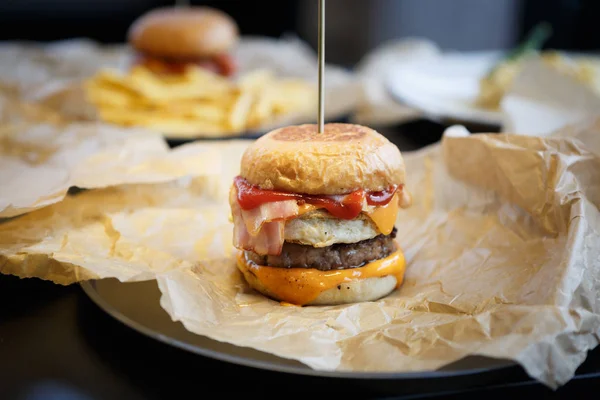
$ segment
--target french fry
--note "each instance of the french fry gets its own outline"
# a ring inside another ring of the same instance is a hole
[[[256,99],[248,117],[248,125],[252,128],[256,128],[260,126],[260,124],[271,119],[274,113],[274,103],[276,99],[274,91],[271,87],[263,87],[260,92],[256,94]]]
[[[86,83],[85,87],[88,100],[95,105],[102,121],[124,126],[140,126],[163,132],[166,136],[189,137],[203,136],[208,137],[231,135],[268,125],[283,115],[301,113],[311,110],[316,103],[316,90],[313,85],[301,80],[277,78],[272,71],[266,69],[252,71],[241,76],[236,80],[231,80],[200,68],[189,68],[181,75],[157,75],[142,66],[133,67],[127,74],[119,74],[109,70],[100,71]]]
[[[223,124],[227,117],[227,112],[224,108],[214,104],[197,102],[193,103],[194,102],[185,103],[184,102],[171,104],[163,110],[169,114],[180,116],[197,120]]]
[[[274,75],[271,71],[267,70],[256,70],[251,72],[250,72],[240,78],[237,86],[240,91],[244,91],[259,92],[266,87],[271,84],[275,83]]]
[[[130,107],[142,102],[143,100],[137,96],[132,95],[132,94],[114,87],[107,86],[103,86],[97,83],[93,83],[87,86],[87,96],[90,101],[100,106],[113,107]]]
[[[254,102],[254,96],[249,92],[242,92],[238,98],[233,105],[229,117],[229,126],[231,130],[235,131],[239,131],[243,130],[246,125],[252,106]]]
[[[100,112],[102,118],[107,122],[113,123],[125,126],[135,126],[144,127],[167,131],[179,135],[185,135],[196,134],[200,131],[206,134],[223,134],[222,124],[216,124],[205,121],[175,116],[168,114],[159,114],[146,110],[129,111],[125,112],[120,109],[104,109]]]

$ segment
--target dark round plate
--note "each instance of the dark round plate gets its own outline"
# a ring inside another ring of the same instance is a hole
[[[501,380],[507,372],[519,368],[511,361],[481,357],[468,357],[438,370],[422,372],[388,372],[384,373],[323,371],[315,370],[297,361],[282,358],[249,348],[241,347],[217,341],[187,331],[181,323],[172,321],[169,315],[160,305],[160,292],[155,281],[128,283],[122,283],[114,278],[85,282],[81,284],[86,294],[103,310],[129,327],[157,340],[182,349],[208,357],[232,363],[266,370],[296,374],[323,377],[357,379],[399,380],[463,378],[466,382],[478,376],[480,381]]]
[[[244,134],[227,136],[219,137],[207,137],[185,138],[181,138],[165,136],[165,139],[170,147],[174,147],[188,143],[198,141],[217,141],[238,140],[242,139],[249,140],[253,140],[257,139],[268,132],[251,132]]]

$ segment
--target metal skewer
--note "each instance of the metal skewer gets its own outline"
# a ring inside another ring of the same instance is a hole
[[[319,8],[318,17],[319,21],[318,32],[318,126],[320,134],[324,132],[324,79],[325,57],[325,0],[319,0]]]

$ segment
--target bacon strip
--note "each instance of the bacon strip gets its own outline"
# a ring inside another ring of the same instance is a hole
[[[234,212],[234,245],[236,248],[251,251],[261,255],[280,255],[284,242],[284,233],[285,221],[276,221],[265,223],[257,236],[251,236],[246,229],[239,213],[236,215]]]
[[[295,200],[270,203],[261,205],[261,206],[251,210],[242,210],[237,201],[237,195],[236,190],[233,186],[230,193],[230,202],[234,224],[234,246],[237,248],[252,251],[258,254],[265,255],[280,255],[284,241],[284,233],[285,221],[290,218],[298,215],[299,211],[297,203]]]
[[[241,210],[242,218],[248,231],[251,236],[256,236],[260,231],[263,225],[272,221],[282,221],[298,215],[299,213],[299,209],[296,200],[289,200],[287,201],[283,201],[271,203],[265,203],[260,206],[250,210]]]

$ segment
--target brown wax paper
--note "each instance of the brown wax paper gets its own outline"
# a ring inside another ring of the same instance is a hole
[[[91,76],[100,67],[119,67],[123,63],[123,45],[103,45],[87,39],[72,39],[48,43],[40,43],[25,41],[5,41],[0,44],[0,83],[11,88],[13,93],[21,97],[31,100],[40,95],[47,89],[57,88],[68,82]]]
[[[69,284],[89,279],[116,278],[124,282],[154,279],[158,272],[179,268],[191,268],[196,261],[222,257],[223,252],[230,247],[230,237],[221,236],[229,233],[218,229],[228,225],[229,213],[222,212],[231,180],[237,172],[227,158],[239,159],[248,142],[243,140],[205,144],[201,143],[182,146],[160,159],[155,159],[152,166],[142,165],[138,168],[144,170],[179,162],[178,168],[189,170],[189,175],[159,183],[127,184],[67,195],[62,201],[0,224],[0,273],[45,279],[60,284]],[[190,161],[203,159],[210,163],[211,173],[201,173],[197,169],[198,164]]]
[[[124,129],[101,123],[70,122],[62,116],[40,105],[19,101],[7,96],[0,97],[0,218],[13,217],[61,201],[70,187],[87,188],[99,188],[129,183],[141,183],[162,182],[188,175],[202,175],[213,174],[221,159],[220,154],[212,152],[187,154],[185,149],[170,151],[160,134],[140,129]]]
[[[406,280],[400,289],[380,301],[331,307],[285,307],[250,290],[236,269],[230,239],[232,226],[226,223],[217,230],[211,225],[206,240],[217,248],[226,247],[219,259],[201,260],[192,268],[175,269],[158,275],[162,306],[173,318],[195,333],[240,346],[246,346],[303,362],[314,369],[353,371],[408,371],[436,369],[469,355],[476,355],[515,360],[533,377],[554,389],[570,379],[589,351],[598,344],[600,329],[600,229],[600,160],[575,138],[545,139],[512,135],[468,135],[467,131],[453,127],[440,144],[406,156],[409,187],[414,195],[414,207],[401,212],[397,220],[398,236],[408,261]],[[227,213],[229,208],[224,204],[220,212]]]

